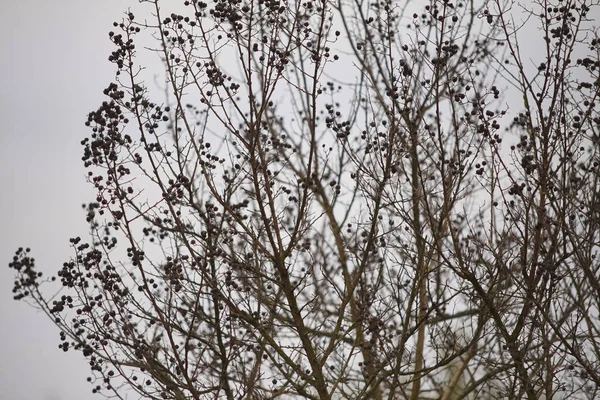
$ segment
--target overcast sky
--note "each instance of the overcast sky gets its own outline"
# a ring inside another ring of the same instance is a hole
[[[47,274],[54,273],[62,263],[71,257],[68,238],[84,234],[87,230],[81,204],[94,199],[95,193],[85,179],[85,170],[81,162],[82,148],[79,142],[89,133],[84,124],[87,113],[96,108],[104,98],[102,91],[114,77],[114,67],[106,59],[113,49],[107,34],[115,20],[120,20],[128,5],[136,6],[138,1],[116,0],[2,0],[0,6],[3,22],[0,26],[0,220],[0,391],[2,398],[14,400],[77,400],[97,399],[86,380],[90,370],[80,352],[63,353],[58,347],[58,331],[43,314],[22,303],[12,300],[13,273],[6,266],[18,246],[31,247],[39,268]]]

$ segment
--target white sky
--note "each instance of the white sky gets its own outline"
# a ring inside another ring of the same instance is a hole
[[[13,272],[6,267],[18,246],[31,247],[39,268],[47,274],[54,273],[71,255],[68,238],[86,234],[87,228],[81,204],[95,199],[93,188],[85,180],[86,172],[81,161],[82,147],[79,142],[90,132],[84,125],[87,113],[96,108],[104,98],[102,91],[114,77],[114,66],[106,60],[113,48],[107,37],[113,21],[119,20],[128,6],[139,6],[135,0],[1,0],[0,7],[3,22],[0,27],[0,200],[0,389],[2,398],[14,400],[37,400],[98,399],[85,379],[89,374],[89,368],[80,352],[70,351],[65,354],[58,347],[58,329],[43,315],[25,304],[12,301]]]

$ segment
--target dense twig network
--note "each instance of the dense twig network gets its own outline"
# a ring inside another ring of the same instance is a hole
[[[83,161],[98,197],[84,207],[91,230],[89,238],[72,237],[73,255],[50,280],[38,273],[29,249],[19,249],[10,265],[16,271],[15,296],[44,310],[60,329],[61,350],[80,350],[89,361],[93,391],[108,397],[156,399],[506,399],[597,398],[600,394],[600,264],[597,258],[600,227],[599,124],[600,44],[591,14],[599,12],[596,0],[485,1],[465,0],[395,1],[191,0],[180,4],[151,0],[129,10],[108,35],[116,48],[109,57],[117,76],[105,89],[106,101],[88,116]],[[158,54],[164,66],[164,88],[155,84],[150,66],[139,59]]]

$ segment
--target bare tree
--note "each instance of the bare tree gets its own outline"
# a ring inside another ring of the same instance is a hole
[[[146,399],[475,399],[597,398],[600,394],[600,264],[597,257],[600,228],[599,124],[600,44],[592,16],[599,2],[587,0],[522,1],[432,0],[428,2],[232,0],[185,1],[182,6],[148,0],[139,9],[149,17],[136,19],[130,10],[108,35],[117,48],[109,57],[118,72],[104,92],[108,99],[88,116],[83,161],[98,197],[84,207],[90,227],[90,241],[72,237],[74,255],[57,273],[60,289],[39,274],[28,249],[19,249],[10,265],[16,272],[15,297],[43,309],[61,330],[61,349],[81,351],[90,362],[93,391],[121,399],[135,392]],[[158,54],[165,67],[164,95],[148,82],[151,78],[137,60],[141,52]]]

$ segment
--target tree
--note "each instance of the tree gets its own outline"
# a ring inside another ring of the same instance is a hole
[[[538,0],[534,4],[503,1],[433,0],[428,2],[231,0],[185,1],[183,8],[152,0],[139,7],[150,15],[142,20],[129,11],[108,35],[117,48],[108,58],[116,67],[116,79],[104,90],[107,100],[86,119],[92,134],[82,141],[89,180],[97,190],[96,200],[84,206],[90,227],[90,239],[71,238],[74,254],[50,280],[37,271],[29,249],[19,249],[9,266],[15,270],[15,299],[29,301],[53,319],[61,332],[61,349],[81,351],[90,362],[93,391],[122,399],[134,392],[147,399],[256,399],[279,398],[337,399],[596,398],[600,393],[600,264],[597,258],[600,228],[599,105],[600,42],[591,17],[599,5],[589,0]],[[165,66],[164,96],[147,83],[151,78],[137,60],[141,52],[156,52]],[[521,50],[534,41],[535,53]]]

